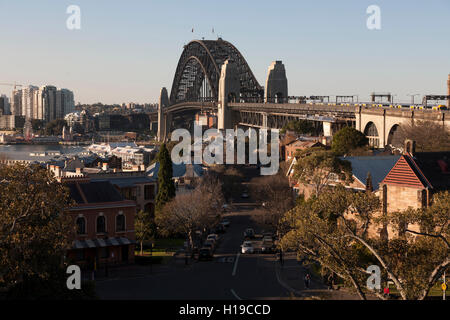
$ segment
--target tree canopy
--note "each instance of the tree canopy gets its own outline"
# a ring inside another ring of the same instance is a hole
[[[311,134],[316,133],[316,129],[312,123],[311,121],[301,119],[299,120],[293,120],[287,123],[280,131],[280,133],[284,134],[287,130],[292,131],[298,134]]]
[[[327,187],[331,181],[332,181],[337,177],[344,181],[350,182],[352,179],[351,163],[340,159],[331,151],[319,147],[317,148],[312,148],[304,150],[298,153],[297,162],[294,167],[294,178],[298,179],[301,183],[309,184],[313,187],[314,193],[317,197],[321,193],[323,189]]]
[[[150,213],[141,210],[136,214],[135,221],[135,231],[136,239],[140,244],[140,253],[142,256],[143,252],[143,242],[149,240],[151,240],[154,235],[153,219],[151,219]]]
[[[404,147],[404,143],[406,139],[414,140],[416,143],[416,152],[427,152],[450,151],[450,130],[437,121],[422,121],[418,120],[410,123],[402,123],[395,132],[392,139],[392,144],[394,147],[402,149]]]
[[[52,294],[56,297],[60,293],[66,294],[63,260],[66,250],[70,248],[75,226],[68,215],[63,212],[70,206],[68,191],[64,186],[55,180],[49,171],[37,165],[27,166],[20,164],[16,164],[12,166],[0,166],[0,286],[13,290],[15,295],[32,294],[34,298]],[[45,288],[51,288],[61,290],[58,292],[46,291]]]
[[[353,150],[364,147],[368,145],[368,139],[364,134],[352,127],[345,127],[340,130],[333,136],[332,145],[332,151],[339,155],[347,155]]]
[[[217,177],[210,175],[206,175],[197,184],[194,189],[178,195],[172,200],[165,205],[162,211],[156,213],[156,222],[163,235],[167,236],[179,233],[184,234],[189,240],[191,247],[193,244],[193,238],[195,230],[201,230],[213,227],[214,223],[218,222],[217,219],[221,212],[224,201],[221,184]]]
[[[301,203],[283,217],[283,222],[288,230],[281,240],[281,247],[297,250],[298,254],[318,262],[325,269],[336,274],[355,289],[361,298],[365,299],[368,292],[366,282],[369,275],[365,272],[369,265],[378,265],[382,272],[382,282],[385,287],[388,279],[392,280],[402,299],[424,299],[432,287],[450,264],[449,230],[450,212],[450,192],[445,192],[434,195],[432,207],[420,209],[410,209],[405,211],[380,215],[380,202],[377,196],[370,192],[353,193],[341,186],[331,190],[327,190],[317,197]],[[371,227],[390,225],[393,229],[388,238],[370,235],[368,231]],[[373,291],[380,298],[385,298],[380,291]]]
[[[175,195],[176,191],[174,183],[172,179],[173,175],[172,161],[168,150],[165,144],[161,144],[160,150],[158,154],[157,159],[159,163],[158,180],[158,191],[156,199],[156,205],[155,207],[156,211],[160,211],[164,205],[172,199]]]
[[[61,135],[62,133],[63,127],[68,125],[67,124],[66,121],[62,119],[56,119],[47,123],[44,130],[46,135]]]

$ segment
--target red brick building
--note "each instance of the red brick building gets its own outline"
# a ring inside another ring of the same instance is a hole
[[[72,248],[67,255],[68,259],[81,266],[92,268],[96,266],[129,263],[134,261],[135,234],[134,227],[134,219],[136,211],[136,202],[129,200],[124,200],[119,191],[108,181],[92,181],[88,178],[62,178],[61,182],[70,189],[70,197],[76,204],[68,211],[76,227],[76,234]]]
[[[285,159],[286,161],[291,160],[293,159],[295,154],[297,151],[301,151],[309,148],[318,147],[324,147],[324,145],[316,140],[295,140],[285,145]]]

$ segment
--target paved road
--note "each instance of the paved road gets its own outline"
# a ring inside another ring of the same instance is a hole
[[[243,255],[239,253],[243,238],[244,229],[252,226],[258,232],[263,231],[258,229],[251,217],[255,207],[251,199],[243,199],[238,195],[233,195],[234,203],[232,213],[227,214],[231,224],[226,233],[222,235],[222,240],[217,250],[213,261],[194,262],[188,266],[184,266],[184,259],[178,259],[178,263],[173,263],[169,266],[154,266],[153,274],[149,274],[148,270],[138,273],[133,271],[130,276],[97,281],[97,292],[100,297],[106,299],[174,299],[178,300],[195,299],[207,300],[212,299],[269,299],[292,298],[293,294],[299,296],[304,287],[301,283],[304,275],[301,267],[297,265],[295,259],[287,260],[285,266],[282,270],[274,254],[263,255],[259,254]],[[248,183],[250,179],[259,175],[259,169],[248,167],[243,169],[245,178],[243,184]],[[312,288],[323,289],[322,285],[313,283]],[[289,285],[289,280],[298,280],[293,282],[295,288]]]
[[[195,262],[186,267],[182,263],[177,266],[167,267],[160,273],[156,267],[153,275],[144,275],[119,279],[111,279],[97,281],[97,292],[101,298],[108,299],[217,299],[256,299],[289,297],[288,291],[277,280],[275,255],[244,255],[238,254],[243,238],[243,233],[246,228],[254,226],[250,217],[253,207],[237,206],[235,211],[228,216],[232,224],[224,235],[216,252],[214,261]]]

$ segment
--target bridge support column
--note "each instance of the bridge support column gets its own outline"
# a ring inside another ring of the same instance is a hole
[[[324,120],[323,125],[323,132],[325,137],[331,137],[333,134],[332,126],[333,128],[332,122],[325,122]]]
[[[159,142],[161,142],[165,141],[167,134],[168,127],[170,126],[167,122],[167,115],[165,114],[163,109],[169,105],[169,102],[167,90],[164,86],[160,92],[159,102],[158,107],[158,125],[157,138]]]
[[[288,101],[288,87],[286,73],[284,65],[281,61],[274,61],[269,67],[266,81],[265,94],[265,102],[270,103],[284,103]]]
[[[266,129],[268,128],[268,114],[264,112],[263,114],[262,112],[262,127]]]
[[[221,70],[221,74],[219,82],[218,97],[218,130],[233,129],[233,115],[232,111],[228,107],[228,102],[239,102],[240,98],[240,81],[238,71],[235,64],[232,60],[228,59],[223,63]]]

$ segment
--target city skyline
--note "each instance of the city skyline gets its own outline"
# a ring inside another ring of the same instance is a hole
[[[74,3],[68,1],[16,2],[2,0],[0,10],[5,13],[0,20],[0,37],[3,49],[0,53],[1,81],[26,85],[37,83],[57,83],[61,87],[73,89],[76,103],[152,103],[157,101],[161,87],[165,87],[170,91],[176,66],[184,45],[194,39],[215,39],[219,36],[232,43],[241,51],[261,85],[265,83],[267,69],[273,60],[282,60],[286,67],[290,95],[359,95],[360,100],[367,101],[371,92],[390,92],[395,95],[395,101],[410,102],[409,94],[445,94],[447,76],[450,72],[449,45],[445,40],[450,34],[450,21],[446,18],[450,10],[450,3],[440,0],[424,2],[352,1],[338,4],[328,0],[319,3],[283,1],[282,11],[275,13],[272,2],[262,1],[258,5],[246,3],[229,2],[227,6],[217,3],[204,3],[200,8],[187,2],[173,1],[169,3],[147,2],[119,3],[78,1]],[[381,30],[369,30],[366,26],[367,17],[366,8],[374,3],[381,8]],[[81,8],[81,30],[68,30],[66,8],[73,3]],[[11,95],[11,88],[0,86],[0,94]]]

